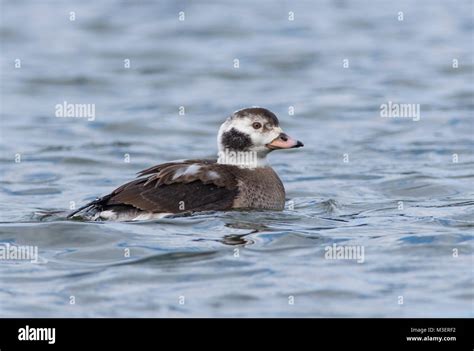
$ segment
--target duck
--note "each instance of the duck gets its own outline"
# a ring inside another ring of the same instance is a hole
[[[110,193],[88,203],[69,214],[66,218],[73,219],[80,218],[97,221],[105,220],[124,221],[147,220],[161,218],[171,215],[209,211],[252,210],[269,210],[280,211],[284,209],[286,196],[284,186],[278,175],[268,163],[267,155],[276,150],[299,148],[304,146],[302,142],[291,137],[282,131],[277,116],[269,110],[261,107],[251,107],[236,111],[229,116],[219,128],[217,136],[218,154],[216,159],[195,159],[169,162],[153,166],[139,172],[137,178],[117,188]]]

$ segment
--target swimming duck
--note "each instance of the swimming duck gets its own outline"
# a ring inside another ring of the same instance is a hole
[[[95,200],[69,214],[68,219],[82,214],[84,218],[95,220],[143,220],[157,218],[176,213],[205,211],[222,211],[236,209],[283,210],[285,203],[285,189],[279,177],[267,162],[266,156],[273,150],[303,147],[303,143],[290,137],[282,131],[278,119],[275,114],[265,108],[253,107],[237,111],[227,118],[218,131],[217,141],[219,150],[217,160],[200,159],[171,162],[153,166],[138,173],[138,178],[121,186],[109,194]]]

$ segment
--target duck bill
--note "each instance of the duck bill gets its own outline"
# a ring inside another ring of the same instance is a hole
[[[265,145],[269,148],[273,150],[276,149],[286,149],[303,147],[304,145],[302,142],[295,139],[285,134],[286,133],[282,133],[270,143]]]

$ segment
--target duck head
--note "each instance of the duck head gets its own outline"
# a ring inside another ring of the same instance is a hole
[[[219,152],[219,163],[253,167],[265,166],[267,164],[266,159],[267,154],[274,150],[297,148],[304,146],[302,142],[295,139],[284,133],[275,114],[265,108],[255,107],[235,111],[222,125],[219,130],[217,139]],[[233,155],[240,155],[240,160],[233,157]],[[254,160],[249,164],[247,159]]]

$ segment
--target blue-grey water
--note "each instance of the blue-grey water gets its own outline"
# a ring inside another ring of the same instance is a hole
[[[0,317],[128,317],[249,316],[350,317],[474,317],[473,232],[474,225],[473,58],[473,2],[463,1],[249,1],[35,1],[1,0],[1,120],[0,247],[38,247],[38,261],[0,259]],[[220,124],[233,110],[254,105],[264,106],[277,113],[287,133],[305,142],[304,149],[274,152],[269,160],[284,182],[287,192],[287,208],[282,212],[239,212],[207,213],[136,223],[66,221],[65,214],[72,204],[78,206],[132,179],[137,171],[173,159],[212,157],[216,154],[215,135]],[[382,118],[379,106],[388,102],[420,104],[420,118]],[[55,117],[55,105],[64,103],[95,104],[95,119]],[[364,260],[327,259],[326,251],[334,245],[364,248]]]

